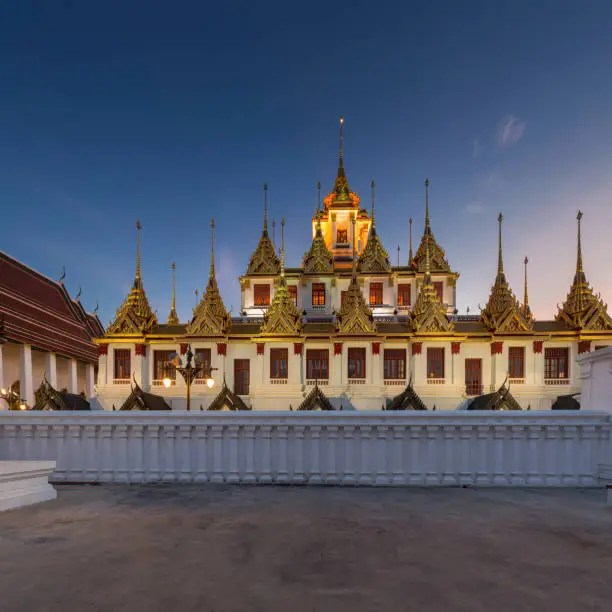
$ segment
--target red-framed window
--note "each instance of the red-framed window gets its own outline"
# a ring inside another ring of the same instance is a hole
[[[306,379],[317,380],[329,380],[329,350],[325,349],[308,349],[306,352],[307,370]]]
[[[286,379],[288,376],[288,349],[284,348],[270,349],[270,378],[275,379]]]
[[[383,283],[379,282],[370,282],[370,290],[369,301],[370,305],[379,305],[383,303]]]
[[[482,360],[479,358],[465,358],[465,377],[466,395],[471,396],[477,396],[482,394]]]
[[[366,377],[366,349],[361,347],[350,347],[348,350],[348,379],[361,379]]]
[[[154,374],[153,376],[154,380],[162,380],[167,377],[171,380],[176,380],[176,369],[174,365],[170,363],[171,356],[176,351],[168,350],[154,350],[154,359],[153,363],[154,367]]]
[[[437,281],[433,283],[434,289],[435,289],[439,299],[441,303],[444,303],[443,294],[443,282]]]
[[[237,395],[249,395],[250,370],[250,359],[234,359],[234,393]]]
[[[384,368],[384,379],[391,380],[406,379],[406,349],[384,349],[384,358],[383,362]]]
[[[427,378],[438,378],[440,379],[445,378],[444,361],[444,347],[432,348],[427,348]]]
[[[312,306],[325,306],[325,283],[312,283]]]
[[[131,379],[131,349],[114,349],[114,379]]]
[[[524,347],[509,347],[508,356],[508,366],[509,378],[513,378],[520,379],[524,378],[525,372],[525,351]]]
[[[270,284],[254,284],[254,306],[270,306]]]
[[[398,291],[397,302],[398,306],[402,306],[407,307],[411,305],[411,284],[398,284]]]
[[[545,348],[545,379],[565,379],[569,378],[569,350],[566,346],[565,348]]]
[[[295,285],[289,285],[288,287],[288,291],[289,295],[293,302],[296,307],[297,305],[297,286]]]
[[[196,348],[194,352],[194,356],[197,364],[200,364],[202,367],[200,371],[195,378],[202,379],[209,373],[211,365],[211,348]]]

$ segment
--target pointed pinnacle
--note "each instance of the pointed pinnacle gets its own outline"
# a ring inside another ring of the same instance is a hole
[[[498,218],[498,222],[499,226],[498,231],[498,272],[497,270],[498,275],[503,275],[503,267],[502,244],[502,229],[503,215],[500,211]]]

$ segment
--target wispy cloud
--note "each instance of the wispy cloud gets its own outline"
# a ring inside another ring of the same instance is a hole
[[[513,115],[505,115],[499,123],[497,135],[498,145],[501,149],[516,144],[522,137],[526,127],[526,123]]]
[[[474,201],[466,205],[464,210],[468,214],[473,215],[477,215],[484,214],[487,209],[485,205],[478,201]]]
[[[475,158],[474,159],[478,157],[482,154],[484,148],[482,144],[478,138],[474,138],[473,141],[472,154],[472,158]]]

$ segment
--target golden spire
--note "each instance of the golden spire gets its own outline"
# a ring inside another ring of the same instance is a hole
[[[136,275],[130,292],[123,303],[117,311],[114,321],[112,321],[107,330],[107,334],[114,334],[118,335],[127,334],[136,334],[140,335],[149,332],[157,323],[157,317],[151,310],[143,285],[141,274],[141,225],[139,220],[136,225],[137,229],[137,242]]]
[[[408,265],[409,267],[412,263],[413,257],[413,249],[412,232],[412,228],[413,220],[411,216],[409,219],[409,248]]]
[[[580,330],[612,330],[612,319],[607,312],[607,305],[603,303],[600,297],[595,295],[587,280],[583,267],[581,241],[581,221],[583,214],[579,211],[577,217],[578,224],[576,269],[573,281],[565,301],[555,318],[564,322],[573,329]]]
[[[250,259],[246,274],[277,275],[280,271],[280,261],[275,251],[275,247],[268,234],[267,216],[268,202],[268,187],[266,183],[264,186],[264,224],[262,233],[257,247]]]
[[[502,233],[503,216],[501,212],[498,217],[498,261],[496,278],[487,304],[481,312],[481,320],[489,330],[499,334],[508,333],[520,333],[533,330],[533,320],[524,308],[519,303],[508,284],[503,269]]]
[[[388,254],[384,248],[376,232],[375,217],[375,183],[373,179],[371,182],[372,198],[372,202],[371,215],[372,219],[370,229],[366,246],[359,258],[358,265],[359,271],[365,273],[386,273],[391,272],[391,266]]]
[[[176,300],[175,281],[175,277],[176,265],[174,261],[171,266],[172,272],[172,289],[171,308],[168,317],[167,323],[170,325],[175,325],[179,324],[179,320],[178,315],[176,309]]]
[[[527,269],[529,261],[527,256],[525,256],[524,261],[524,294],[523,311],[527,317],[531,318],[532,314],[529,306],[528,297],[528,278]]]
[[[413,330],[417,333],[439,333],[452,332],[454,328],[453,324],[448,318],[445,307],[441,302],[437,292],[432,282],[430,271],[430,256],[429,241],[425,241],[424,245],[425,255],[425,272],[423,281],[416,301],[412,313],[412,318]]]
[[[278,336],[295,336],[300,334],[302,326],[301,320],[301,316],[289,293],[285,277],[285,257],[284,234],[285,218],[281,219],[281,249],[280,282],[273,298],[272,303],[264,315],[264,322],[261,329],[261,335]]]
[[[218,287],[215,274],[214,251],[214,230],[215,226],[214,219],[211,219],[210,225],[211,229],[211,261],[209,278],[207,286],[201,300],[194,310],[194,314],[191,322],[187,325],[186,332],[189,335],[206,336],[221,336],[225,334],[230,324],[230,315],[226,310],[221,296]]]
[[[429,210],[428,190],[429,186],[429,178],[425,182],[426,193],[425,228],[420,244],[413,259],[411,259],[411,264],[414,269],[419,272],[423,272],[425,267],[425,244],[428,244],[431,259],[430,264],[433,270],[437,272],[451,273],[451,269],[445,257],[445,252],[437,243],[431,229]]]
[[[315,234],[309,251],[304,254],[303,261],[303,268],[305,273],[315,273],[317,274],[333,272],[334,263],[333,256],[326,244],[322,233],[321,220],[320,197],[320,189],[321,185],[319,181],[317,184],[318,196],[318,202],[316,216],[316,225]]]
[[[343,298],[340,312],[337,316],[337,332],[342,335],[368,335],[376,333],[376,327],[374,323],[372,313],[366,302],[358,282],[356,264],[355,228],[356,222],[355,217],[352,218],[353,230],[353,261],[351,282]]]

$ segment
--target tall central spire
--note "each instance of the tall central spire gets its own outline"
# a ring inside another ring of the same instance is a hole
[[[344,176],[345,174],[343,163],[343,132],[344,118],[340,117],[339,141],[339,161],[338,176]]]
[[[498,277],[504,276],[503,264],[502,245],[502,231],[503,215],[500,211],[498,218],[498,266],[497,273]]]
[[[176,265],[173,261],[171,266],[172,272],[172,289],[171,308],[168,317],[167,324],[174,325],[179,323],[178,315],[176,309],[176,292],[175,279]]]
[[[577,258],[575,278],[575,282],[585,282],[585,276],[583,266],[582,254],[581,241],[581,221],[583,214],[580,210],[577,215]]]
[[[371,201],[372,199],[371,207],[372,227],[375,228],[375,182],[373,179],[371,182]]]
[[[285,220],[284,216],[281,220],[281,267],[280,272],[281,278],[284,282],[285,274],[285,253],[284,232]]]
[[[409,247],[408,266],[410,266],[411,265],[413,257],[413,251],[412,232],[412,228],[413,220],[411,216],[409,219]]]
[[[429,180],[427,177],[425,181],[426,193],[426,201],[425,224],[425,233],[427,234],[431,234],[430,218],[429,213],[428,192],[429,184]]]
[[[142,227],[139,219],[136,224],[137,232],[137,246],[136,269],[136,273],[135,278],[140,284],[142,280],[141,275],[141,231]]]
[[[263,229],[264,235],[268,236],[268,186],[266,182],[264,185],[264,224]]]
[[[527,268],[529,261],[527,255],[524,259],[524,302],[523,306],[526,311],[529,310],[528,297],[528,281]]]

